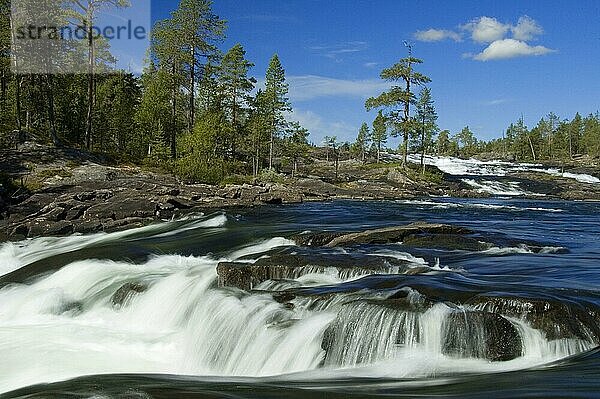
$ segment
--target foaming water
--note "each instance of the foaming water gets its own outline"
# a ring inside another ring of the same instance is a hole
[[[173,236],[189,230],[216,227],[223,227],[227,221],[227,217],[224,213],[216,216],[208,218],[199,215],[192,218],[186,218],[179,221],[164,222],[113,233],[98,233],[90,235],[75,235],[67,237],[41,237],[13,243],[7,242],[0,245],[0,276],[7,274],[24,266],[53,256],[76,251],[88,247],[120,241],[131,240],[141,236],[155,238]]]
[[[311,213],[300,207],[299,223],[292,228],[289,219],[269,219],[261,212],[254,221],[249,215],[238,219],[222,214],[164,223],[119,233],[32,240],[2,246],[2,267],[15,270],[66,252],[77,253],[84,248],[110,248],[115,243],[157,242],[169,249],[173,242],[200,250],[188,255],[158,251],[142,261],[83,258],[29,277],[25,283],[3,285],[0,295],[0,392],[87,375],[114,374],[167,374],[223,378],[252,384],[282,382],[323,388],[343,379],[411,380],[422,386],[464,374],[499,373],[545,366],[591,350],[599,344],[593,292],[575,291],[586,300],[567,295],[563,286],[553,297],[551,287],[532,289],[540,279],[538,269],[529,273],[524,265],[568,259],[579,250],[556,245],[495,247],[461,258],[455,251],[413,252],[397,244],[338,249],[340,256],[352,254],[404,262],[406,266],[372,269],[305,266],[257,284],[251,291],[219,286],[216,267],[222,261],[251,265],[276,251],[300,252],[288,231],[316,230],[319,225],[305,222]],[[550,209],[546,203],[497,205],[478,202],[464,203],[438,200],[421,201],[429,210],[429,202],[450,204],[448,218],[460,218],[469,208],[488,213],[494,221],[498,212],[529,208]],[[544,315],[533,312],[532,307],[544,305],[547,297],[579,316],[564,325],[574,331],[550,329]],[[503,269],[494,278],[476,274],[468,263],[454,259],[464,259]],[[209,241],[231,242],[228,250],[212,252],[204,249]],[[533,212],[540,217],[562,217],[574,205],[566,203],[562,212]],[[385,203],[387,211],[398,205],[402,213],[414,212],[413,203]],[[354,202],[338,206],[357,215]],[[371,207],[379,204],[361,205],[368,218]],[[244,235],[247,229],[259,231],[259,225],[261,234]],[[496,301],[475,300],[500,295]],[[519,300],[501,299],[510,293]],[[423,219],[415,212],[413,219]]]

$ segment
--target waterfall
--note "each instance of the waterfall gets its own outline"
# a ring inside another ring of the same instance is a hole
[[[306,268],[282,281],[268,280],[251,291],[218,287],[216,266],[221,261],[253,262],[274,248],[291,246],[294,242],[276,237],[233,249],[222,257],[208,254],[203,256],[158,255],[140,263],[89,259],[77,261],[23,284],[10,284],[0,289],[0,392],[32,384],[62,380],[88,374],[119,373],[160,373],[254,377],[325,378],[339,376],[385,376],[397,378],[429,377],[460,372],[502,371],[540,365],[590,349],[598,343],[592,334],[577,336],[549,336],[521,303],[484,302],[477,304],[427,303],[416,290],[410,290],[403,299],[391,300],[381,293],[361,291],[303,295],[287,289],[340,283],[358,278],[364,271],[342,273],[324,268]],[[100,240],[105,242],[130,237],[131,232],[92,236],[76,243],[75,238],[34,240],[2,247],[5,254],[10,250],[17,267]],[[205,228],[221,228],[227,219],[222,216],[205,223]],[[427,263],[422,259],[380,250],[377,255],[402,256],[422,265]],[[166,234],[163,227],[146,228],[145,234]],[[277,298],[277,292],[291,293],[288,298]]]

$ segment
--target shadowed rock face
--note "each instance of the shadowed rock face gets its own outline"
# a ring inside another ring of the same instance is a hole
[[[115,308],[120,308],[124,306],[137,294],[142,293],[146,291],[148,287],[145,285],[137,283],[128,282],[124,284],[115,292],[111,298],[111,302]]]
[[[477,311],[456,311],[447,316],[443,326],[442,352],[450,356],[487,359],[493,361],[509,361],[522,356],[522,340],[518,332],[511,322],[500,315],[493,313]]]
[[[480,241],[480,240],[463,235],[455,234],[415,234],[404,238],[402,244],[408,247],[453,250],[476,251],[483,251],[488,249],[493,246],[492,244]]]
[[[236,287],[245,290],[249,290],[268,280],[294,279],[307,274],[316,273],[322,273],[329,269],[337,273],[340,277],[349,278],[356,276],[382,273],[391,274],[411,272],[414,265],[407,261],[389,257],[373,256],[362,254],[322,253],[278,253],[259,259],[255,263],[233,262],[220,262],[217,267],[217,272],[220,286]],[[418,268],[419,272],[424,270]]]
[[[533,299],[517,297],[513,298],[478,296],[468,301],[475,308],[485,311],[499,313],[510,317],[521,318],[525,320],[534,328],[544,332],[549,340],[568,338],[576,338],[593,342],[600,340],[600,327],[598,326],[596,310],[575,304],[570,305],[566,303],[556,300]]]

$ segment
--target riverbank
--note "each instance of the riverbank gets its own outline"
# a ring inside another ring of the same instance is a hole
[[[63,236],[77,233],[112,232],[141,226],[160,220],[169,220],[190,214],[228,208],[286,204],[341,199],[376,200],[408,199],[430,197],[484,198],[495,194],[488,188],[496,185],[512,187],[516,184],[523,189],[521,197],[580,200],[600,200],[600,185],[588,184],[561,175],[557,176],[533,170],[518,171],[513,175],[495,177],[491,185],[488,180],[474,181],[444,172],[434,165],[428,165],[425,174],[421,174],[418,167],[403,168],[393,160],[380,164],[365,164],[352,160],[340,161],[337,173],[333,162],[314,158],[302,165],[297,178],[282,174],[273,176],[270,180],[256,180],[241,184],[211,185],[186,182],[164,172],[132,165],[115,165],[102,158],[77,150],[51,147],[33,143],[26,143],[17,150],[0,150],[0,172],[4,177],[0,191],[0,240],[16,240],[41,236]]]

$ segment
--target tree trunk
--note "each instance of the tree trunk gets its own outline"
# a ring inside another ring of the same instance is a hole
[[[408,141],[408,131],[405,131],[403,134],[403,159],[402,166],[406,166],[407,165],[407,161]]]
[[[60,146],[60,141],[57,134],[56,127],[55,111],[54,100],[53,85],[54,87],[54,79],[53,75],[49,74],[46,76],[47,84],[47,88],[48,104],[47,102],[48,109],[48,113],[50,133],[51,138],[54,146]]]
[[[408,142],[409,134],[410,110],[410,101],[406,101],[404,109],[404,122],[405,122],[403,138],[403,166],[406,166],[407,162]],[[410,60],[412,55],[412,50],[409,46],[409,49],[408,76],[406,80],[406,90],[410,95],[411,83],[411,77],[412,73],[411,64]]]
[[[0,86],[1,93],[0,97],[0,101],[3,107],[6,105],[7,92],[8,80],[8,73],[6,69],[7,68],[2,68],[2,72]]]
[[[421,162],[422,173],[424,176],[425,172],[425,165],[424,161],[425,151],[425,122],[423,122],[423,125],[421,139],[421,158],[420,162]]]
[[[16,111],[15,109],[16,115],[15,114],[16,119],[15,121],[16,123],[17,129],[20,133],[22,130],[22,121],[21,117],[22,111],[21,92],[23,77],[19,75],[16,75],[15,86],[15,95]]]
[[[87,150],[91,150],[93,131],[93,118],[95,94],[95,55],[94,50],[93,27],[93,12],[90,6],[88,9],[87,23],[88,23],[87,31],[88,39],[88,90],[87,97],[88,103],[86,119],[85,145]]]
[[[191,134],[193,131],[195,120],[195,60],[196,56],[195,49],[192,45],[191,53],[190,74],[190,90],[189,107],[190,107],[189,111],[188,132]]]
[[[275,123],[274,119],[273,122],[270,134],[270,140],[269,159],[269,170],[273,170],[273,163],[274,143]]]
[[[572,138],[572,134],[569,128],[569,155],[571,160],[573,159]]]
[[[377,164],[379,164],[380,160],[381,144],[381,142],[378,142],[377,153]]]
[[[177,119],[176,111],[177,103],[176,105],[177,93],[177,89],[175,73],[176,71],[175,63],[173,63],[172,70],[172,111],[171,109],[172,115],[170,141],[171,155],[172,159],[176,159],[177,154],[176,149],[176,136],[177,122],[176,117]]]
[[[339,155],[338,151],[335,147],[333,148],[335,163],[335,179],[337,182],[338,178],[339,162]]]
[[[19,133],[19,135],[22,130],[22,125],[21,114],[22,110],[21,101],[21,92],[22,78],[19,74],[19,67],[17,57],[12,57],[13,68],[15,83],[15,124]],[[12,13],[9,13],[9,21],[12,43],[15,43],[16,40],[15,35],[14,22]]]
[[[530,136],[529,135],[527,136],[530,147],[532,154],[533,161],[536,161],[536,155],[534,147]]]

